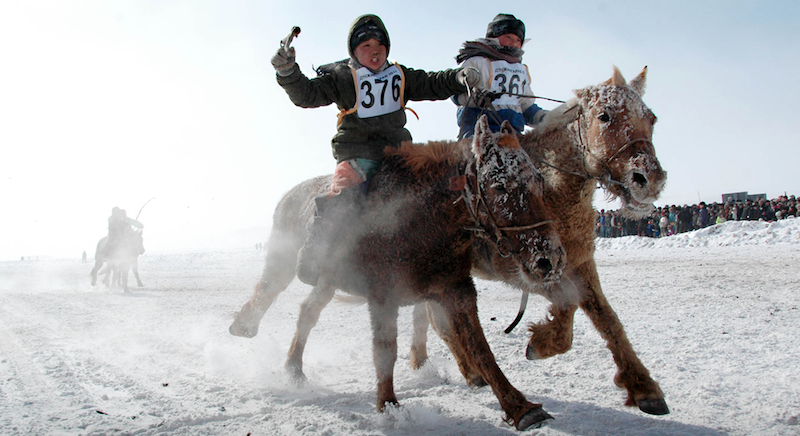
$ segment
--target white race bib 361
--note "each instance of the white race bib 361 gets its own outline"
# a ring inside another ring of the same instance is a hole
[[[530,88],[530,81],[527,68],[523,63],[510,63],[506,61],[491,61],[492,73],[492,81],[490,85],[490,91],[503,94],[499,98],[494,100],[493,104],[498,106],[505,105],[519,105],[520,95],[531,95]]]

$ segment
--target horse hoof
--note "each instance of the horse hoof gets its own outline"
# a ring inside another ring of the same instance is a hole
[[[288,373],[291,380],[297,387],[301,387],[307,385],[307,378],[301,369],[295,365],[287,363],[285,367]]]
[[[255,337],[257,334],[257,329],[254,330],[240,327],[235,323],[229,327],[229,333],[234,336],[240,337],[251,338]]]
[[[525,413],[516,425],[517,430],[521,431],[538,428],[545,424],[545,421],[555,419],[540,407],[536,407]]]
[[[534,347],[529,343],[527,346],[526,351],[526,356],[527,360],[539,360],[540,358],[537,354]]]
[[[665,400],[662,398],[655,399],[646,399],[638,400],[637,404],[640,410],[645,413],[653,415],[665,415],[670,413],[670,411]]]
[[[484,379],[482,376],[479,375],[469,380],[467,380],[467,385],[471,388],[477,389],[480,388],[487,386],[488,384]]]

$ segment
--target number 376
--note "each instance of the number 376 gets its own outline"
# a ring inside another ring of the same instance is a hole
[[[391,96],[394,101],[399,101],[401,88],[400,90],[401,77],[398,75],[393,75],[390,80],[386,79],[375,79],[375,86],[378,90],[380,94],[380,101],[379,105],[383,106],[385,104],[386,92],[389,87],[389,82],[391,79]],[[360,88],[364,91],[364,101],[360,103],[366,108],[371,108],[376,102],[376,97],[373,93],[373,86],[371,81],[363,81]]]

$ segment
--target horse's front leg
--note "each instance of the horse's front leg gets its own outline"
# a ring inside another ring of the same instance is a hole
[[[419,303],[414,306],[413,317],[413,331],[412,342],[410,352],[410,364],[413,370],[420,369],[428,359],[427,350],[427,333],[429,325],[427,309],[426,303]]]
[[[140,278],[138,271],[138,260],[136,260],[133,265],[132,270],[137,282],[137,286],[139,287],[143,287],[144,286]]]
[[[130,267],[126,266],[122,269],[120,277],[120,284],[123,290],[123,292],[128,293],[129,291],[128,284],[128,280],[129,268]]]
[[[490,349],[485,337],[477,315],[477,294],[472,280],[468,277],[451,291],[447,291],[441,296],[440,303],[444,312],[449,317],[449,325],[458,327],[452,329],[452,337],[455,347],[460,348],[459,354],[464,355],[470,367],[475,368],[492,389],[507,417],[507,421],[515,426],[518,430],[539,427],[547,420],[553,418],[543,410],[541,405],[529,402],[522,393],[512,386],[500,369]]]
[[[399,309],[397,305],[392,303],[379,303],[370,299],[369,306],[373,336],[373,357],[378,382],[377,389],[377,408],[380,412],[384,411],[386,404],[399,404],[393,388],[393,371],[397,356],[397,321]]]
[[[112,281],[116,273],[116,269],[112,267],[110,263],[106,265],[102,282],[106,287],[107,288],[111,288],[114,284]]]
[[[594,259],[579,268],[578,274],[584,278],[587,288],[580,305],[599,333],[604,338],[618,368],[614,381],[618,386],[626,389],[628,394],[625,406],[638,406],[643,412],[656,415],[668,414],[669,410],[659,385],[650,376],[649,372],[639,359],[627,337],[620,321],[616,314],[602,293]]]
[[[468,386],[473,387],[483,387],[487,384],[483,378],[479,369],[474,366],[472,361],[467,354],[467,350],[458,340],[455,335],[456,333],[452,323],[451,315],[447,313],[442,306],[438,303],[432,301],[427,303],[427,315],[434,330],[437,334],[449,348],[455,359],[460,371],[464,377]],[[424,324],[427,329],[428,322]],[[415,337],[416,335],[416,324],[415,326]],[[416,322],[416,316],[414,320]]]
[[[548,358],[558,354],[562,354],[568,351],[572,347],[574,314],[578,307],[574,305],[568,305],[565,307],[559,307],[556,305],[550,305],[548,318],[544,321],[535,324],[531,324],[528,329],[532,333],[526,350],[526,357],[530,360]]]
[[[327,284],[323,277],[317,286],[315,286],[312,292],[302,304],[297,323],[297,328],[290,348],[285,366],[291,377],[296,383],[301,384],[305,382],[306,378],[303,372],[303,366],[302,359],[307,340],[311,331],[318,321],[321,312],[324,308],[331,300],[335,293],[336,288]]]

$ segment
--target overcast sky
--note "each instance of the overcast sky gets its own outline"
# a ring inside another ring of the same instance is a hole
[[[410,67],[433,71],[456,66],[454,57],[462,41],[484,36],[486,25],[497,13],[512,13],[526,23],[529,43],[524,47],[535,94],[562,100],[572,97],[572,90],[607,80],[616,64],[628,80],[649,66],[645,101],[658,117],[654,138],[658,155],[670,178],[659,205],[719,201],[722,193],[744,191],[775,197],[785,192],[800,195],[798,123],[800,92],[800,1],[675,1],[671,2],[595,1],[507,1],[497,11],[484,2],[392,2],[266,1],[96,1],[74,2],[32,0],[0,4],[0,261],[35,255],[92,255],[97,240],[107,233],[107,219],[113,206],[124,208],[133,217],[147,200],[156,197],[142,212],[149,250],[185,250],[226,232],[269,225],[278,197],[302,180],[334,170],[329,141],[335,132],[336,108],[303,109],[294,107],[276,82],[270,58],[293,25],[303,28],[295,44],[299,66],[310,77],[315,66],[346,58],[346,34],[353,19],[364,13],[376,13],[385,21],[392,42],[389,58]],[[456,137],[455,105],[443,101],[409,104],[421,117],[406,124],[417,142]],[[616,208],[597,195],[597,207]],[[552,108],[556,104],[540,101],[541,107]]]

